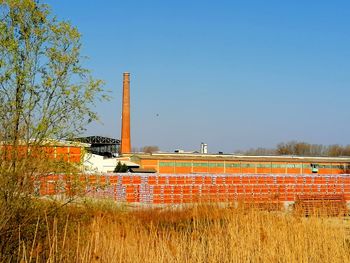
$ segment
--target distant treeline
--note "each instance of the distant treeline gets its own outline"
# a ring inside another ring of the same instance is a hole
[[[262,148],[250,149],[246,151],[239,151],[239,153],[246,155],[286,155],[309,156],[324,156],[331,157],[346,156],[350,156],[350,145],[343,146],[337,144],[331,145],[311,144],[303,142],[292,141],[290,142],[277,144],[276,148],[271,149],[267,148]]]

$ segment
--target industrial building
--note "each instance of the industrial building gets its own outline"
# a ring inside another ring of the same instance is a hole
[[[312,157],[290,156],[246,156],[220,153],[216,154],[208,153],[208,144],[201,143],[199,151],[187,152],[180,150],[170,153],[159,152],[148,154],[131,152],[130,120],[130,74],[124,72],[121,140],[97,136],[91,136],[77,139],[78,143],[55,144],[51,150],[52,158],[58,158],[73,162],[82,163],[82,172],[77,179],[90,190],[86,193],[97,198],[110,198],[117,201],[134,203],[163,205],[202,202],[218,202],[253,203],[260,205],[273,205],[278,211],[283,207],[288,208],[296,206],[304,207],[306,212],[318,208],[320,204],[331,208],[331,215],[344,215],[350,202],[350,157]],[[64,175],[51,175],[40,182],[40,194],[45,195],[53,195],[60,193],[61,189],[55,186],[58,181],[69,193],[69,183]],[[119,161],[129,167],[127,173],[112,173]]]
[[[165,153],[159,152],[150,154],[142,153],[131,153],[131,147],[130,124],[130,73],[123,73],[123,79],[122,117],[121,134],[121,139],[99,136],[92,136],[76,138],[71,141],[62,141],[48,140],[41,147],[42,151],[47,153],[47,158],[61,160],[75,164],[81,164],[81,171],[88,173],[108,173],[113,172],[118,162],[127,165],[129,172],[169,174],[297,174],[318,174],[322,175],[343,174],[350,172],[350,157],[311,157],[289,156],[246,156],[220,153],[218,154],[212,154],[208,153],[208,144],[201,143],[199,151],[187,152],[180,150],[176,150],[172,153]]]
[[[121,135],[121,140],[113,138],[98,136],[92,136],[76,138],[71,142],[63,141],[51,143],[46,146],[49,158],[60,159],[73,163],[82,163],[81,170],[87,173],[112,173],[119,162],[128,166],[130,172],[134,172],[168,174],[297,174],[322,174],[332,175],[349,173],[350,169],[350,157],[311,157],[289,156],[246,156],[220,153],[218,154],[212,154],[208,153],[208,144],[201,143],[199,151],[187,152],[180,150],[176,150],[172,153],[161,153],[161,152],[149,154],[143,153],[131,153],[130,118],[130,73],[123,73],[123,82],[122,116]]]
[[[35,156],[40,156],[40,158],[46,158],[52,160],[62,161],[74,164],[79,164],[82,162],[85,150],[85,148],[89,147],[89,144],[78,142],[59,140],[46,139],[39,146],[35,142],[31,142],[27,145],[25,142],[19,141],[19,145],[17,146],[16,150],[22,154],[19,156],[27,156],[27,154],[31,154]],[[1,148],[6,157],[6,151],[13,151],[13,146],[5,141],[0,142]]]
[[[131,156],[131,161],[138,164],[145,169],[153,169],[162,174],[190,174],[197,173],[220,174],[310,174],[314,173],[323,174],[343,174],[349,171],[350,158],[307,157],[283,156],[248,156],[216,154],[192,154],[170,153],[157,153],[155,154],[136,154]]]
[[[137,153],[131,154],[131,148],[130,125],[130,73],[124,73],[123,78],[122,120],[121,141],[121,156],[129,158],[133,165],[137,164],[144,170],[148,169],[163,174],[179,174],[198,173],[221,174],[310,174],[314,173],[323,174],[343,174],[349,172],[350,158],[307,157],[285,156],[247,156],[224,154],[208,154],[208,145],[202,142],[199,153],[185,153],[181,151],[177,151],[174,153],[155,153],[151,154]]]

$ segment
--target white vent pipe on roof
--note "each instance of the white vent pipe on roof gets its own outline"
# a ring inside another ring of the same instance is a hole
[[[201,143],[200,152],[202,154],[207,154],[208,152],[208,145],[205,143]]]

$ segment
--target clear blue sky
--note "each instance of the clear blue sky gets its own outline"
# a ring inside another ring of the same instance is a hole
[[[106,89],[111,90],[112,100],[96,107],[103,124],[94,124],[88,127],[87,135],[102,135],[120,138],[122,74],[125,70],[131,73],[132,146],[158,145],[162,150],[173,150],[177,148],[188,150],[198,150],[202,141],[207,143],[211,152],[223,151],[227,152],[254,147],[274,147],[277,143],[293,140],[324,144],[348,144],[350,136],[350,1],[309,0],[285,1],[276,0],[260,1],[152,0],[126,1],[50,0],[53,11],[59,18],[71,21],[82,32],[83,53],[90,57],[87,65],[97,77],[106,81]]]

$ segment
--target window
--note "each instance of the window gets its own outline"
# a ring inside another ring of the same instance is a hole
[[[179,167],[191,167],[192,165],[192,163],[188,162],[176,162],[176,166]]]
[[[271,168],[271,164],[269,163],[261,163],[256,165],[258,166],[256,167],[261,168]]]
[[[332,168],[335,169],[344,169],[344,166],[342,165],[332,165]]]
[[[240,168],[240,163],[226,163],[226,168]]]
[[[255,168],[255,164],[251,163],[242,163],[242,168]]]
[[[176,164],[173,162],[159,162],[159,166],[162,167],[172,167]]]
[[[301,165],[299,164],[287,164],[287,166],[286,164],[287,168],[301,168]]]
[[[193,167],[208,167],[208,163],[193,163]]]
[[[209,163],[209,167],[224,167],[224,164],[222,163]]]
[[[272,164],[272,168],[286,168],[286,165],[284,164]]]

